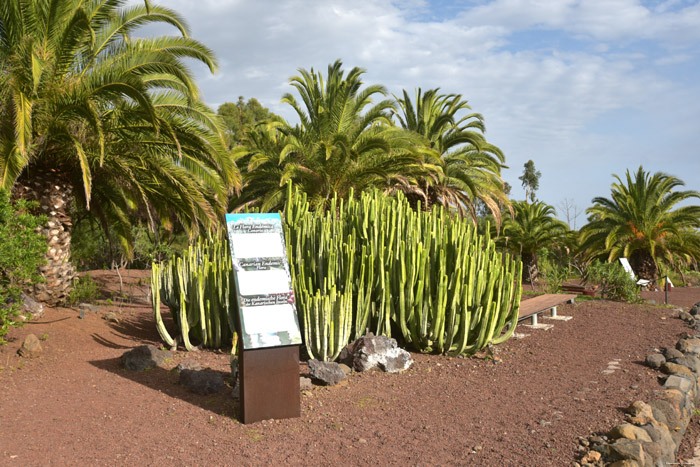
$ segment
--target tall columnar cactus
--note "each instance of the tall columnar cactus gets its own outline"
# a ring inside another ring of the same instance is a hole
[[[152,267],[152,299],[154,316],[159,334],[166,344],[174,348],[180,341],[188,351],[198,347],[216,348],[231,344],[235,323],[232,306],[235,302],[232,285],[232,267],[227,243],[224,239],[199,240],[179,257],[174,257],[162,263],[154,263]],[[163,323],[161,311],[161,302],[170,309],[177,331],[174,338]]]
[[[419,351],[458,354],[474,353],[487,345],[503,342],[511,336],[517,323],[521,289],[520,283],[521,263],[497,251],[490,238],[479,235],[469,221],[451,214],[440,207],[427,212],[413,210],[402,195],[392,199],[377,192],[343,200],[333,200],[329,211],[322,213],[310,212],[306,196],[289,185],[283,216],[287,251],[299,318],[309,355],[318,359],[333,360],[348,342],[370,330],[376,334],[391,335],[392,329],[399,332],[404,341]],[[205,347],[217,347],[230,340],[234,328],[231,263],[226,240],[211,240],[197,243],[181,256],[161,265],[154,264],[152,285],[154,312],[159,332],[169,346],[177,343],[164,326],[160,312],[160,302],[169,306],[178,330],[178,339],[190,350],[193,346],[192,338]]]
[[[309,212],[305,196],[289,186],[286,209],[288,251],[299,311],[305,331],[309,353],[318,358],[332,357],[333,351],[325,351],[327,335],[318,328],[319,313],[324,310],[323,320],[333,320],[331,307],[319,307],[320,300],[334,288],[345,294],[351,291],[353,300],[352,338],[369,331],[390,336],[392,327],[399,329],[405,341],[420,351],[459,354],[473,353],[492,343],[502,342],[511,336],[517,322],[521,289],[518,279],[521,263],[499,253],[490,239],[479,235],[469,221],[449,214],[441,207],[429,212],[413,211],[404,197],[388,198],[379,193],[362,194],[359,199],[333,200],[330,211],[321,214]],[[346,344],[335,339],[333,349]],[[314,323],[308,322],[312,306]]]

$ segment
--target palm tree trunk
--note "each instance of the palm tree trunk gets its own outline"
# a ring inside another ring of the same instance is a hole
[[[72,193],[72,185],[65,175],[54,169],[44,170],[32,170],[31,178],[24,178],[17,182],[13,191],[13,196],[39,202],[38,213],[46,215],[48,220],[45,226],[41,229],[48,242],[48,250],[46,254],[46,264],[38,268],[45,281],[34,286],[33,294],[36,299],[51,306],[61,305],[65,302],[72,288],[72,281],[77,275],[74,267],[70,260],[70,250],[72,221],[70,211],[73,198]]]
[[[646,279],[652,281],[656,281],[658,278],[658,269],[655,261],[650,252],[644,249],[638,249],[631,254],[629,261],[636,275],[641,279]]]

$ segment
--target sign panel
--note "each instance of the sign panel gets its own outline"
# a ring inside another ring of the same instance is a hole
[[[237,291],[238,309],[244,350],[280,346],[302,344],[302,339],[297,316],[282,227],[280,214],[225,214]]]

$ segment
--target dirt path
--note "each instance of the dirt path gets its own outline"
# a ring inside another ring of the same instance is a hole
[[[143,343],[161,344],[153,326],[142,273],[133,272],[126,278],[130,303],[102,307],[80,319],[77,309],[51,309],[38,321],[11,332],[12,343],[0,349],[0,465],[145,465],[165,462],[171,465],[261,465],[265,464],[320,465],[570,465],[578,456],[576,437],[607,430],[623,419],[623,409],[636,399],[649,400],[658,388],[657,373],[640,364],[652,348],[674,345],[680,334],[688,330],[671,307],[637,306],[598,301],[561,306],[558,314],[575,316],[571,321],[557,322],[549,332],[518,328],[529,337],[511,340],[496,349],[495,359],[467,359],[415,354],[415,367],[401,375],[374,373],[353,375],[345,387],[317,388],[302,397],[302,418],[243,425],[236,420],[237,403],[228,389],[211,397],[190,394],[177,384],[177,372],[157,369],[136,373],[121,369],[120,358],[125,351]],[[215,370],[227,371],[228,355],[214,352],[179,353],[167,366],[171,368],[184,359],[194,359]],[[44,355],[30,361],[14,354],[27,333],[43,336]],[[700,289],[675,289],[671,302],[686,307],[700,300]],[[95,276],[115,289],[115,277],[106,272]],[[121,320],[116,324],[101,318],[106,311],[115,311]],[[619,360],[620,370],[603,374],[611,360]],[[692,446],[688,442],[680,456],[692,457]]]

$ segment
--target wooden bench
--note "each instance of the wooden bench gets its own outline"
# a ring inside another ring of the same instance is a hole
[[[574,303],[576,296],[575,294],[543,294],[527,300],[521,301],[520,305],[518,322],[530,318],[532,321],[532,327],[550,327],[550,325],[538,325],[538,314],[549,311],[551,312],[549,318],[553,319],[568,320],[572,317],[557,316],[557,306],[563,303]]]
[[[592,296],[594,296],[598,286],[592,287],[586,287],[582,285],[570,284],[562,284],[561,287],[562,291],[571,293],[576,294],[582,294]]]

